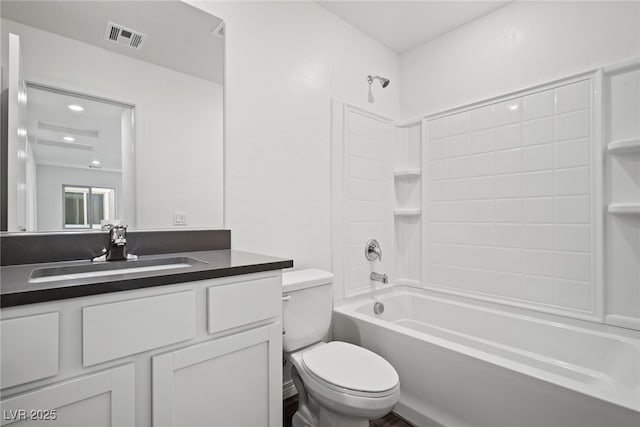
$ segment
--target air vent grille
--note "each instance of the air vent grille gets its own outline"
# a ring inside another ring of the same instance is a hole
[[[127,46],[134,49],[138,49],[142,48],[143,43],[147,35],[135,30],[133,30],[112,22],[107,22],[105,33],[105,40]]]

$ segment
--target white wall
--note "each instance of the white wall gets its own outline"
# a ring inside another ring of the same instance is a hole
[[[122,173],[45,165],[37,165],[37,226],[39,231],[61,230],[63,226],[63,185],[78,185],[108,188],[115,188],[116,202],[116,215],[121,213]]]
[[[191,3],[224,19],[226,24],[225,117],[225,223],[232,231],[233,249],[252,251],[293,258],[296,268],[313,267],[331,269],[330,254],[330,99],[334,97],[389,117],[396,117],[398,110],[398,61],[395,53],[371,39],[312,2],[214,2],[200,1]],[[369,74],[380,74],[391,78],[391,84],[385,89],[374,87],[375,104],[367,104],[368,85],[365,78]]]
[[[428,114],[506,93],[629,58],[640,54],[640,2],[522,2],[518,1],[508,5],[406,53],[401,56],[401,101],[404,117]]]
[[[21,35],[25,80],[135,105],[137,228],[168,228],[173,226],[173,211],[188,212],[188,227],[223,227],[222,87],[218,84],[124,56],[64,37],[3,19],[2,24],[3,40],[9,31]]]

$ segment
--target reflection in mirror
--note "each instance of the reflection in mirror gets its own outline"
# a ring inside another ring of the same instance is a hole
[[[131,222],[135,220],[135,206],[125,207],[123,201],[132,197],[128,192],[135,190],[135,180],[132,171],[124,167],[122,152],[130,152],[133,145],[133,107],[115,102],[96,98],[89,98],[67,92],[39,86],[27,85],[27,149],[28,157],[25,196],[29,201],[26,208],[26,231],[65,229],[100,229],[101,220],[111,222],[124,218]]]
[[[221,20],[180,1],[3,1],[1,10],[3,95],[8,105],[3,111],[7,125],[3,140],[3,189],[1,229],[11,231],[59,231],[98,228],[100,221],[120,220],[132,229],[165,229],[175,227],[223,228],[223,92],[222,81],[224,39]],[[82,111],[73,111],[70,106],[82,107]],[[65,191],[64,187],[74,187],[77,191]]]

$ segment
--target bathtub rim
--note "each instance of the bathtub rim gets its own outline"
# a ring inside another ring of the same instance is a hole
[[[383,301],[393,296],[414,295],[446,303],[465,306],[483,311],[497,312],[501,314],[539,323],[553,323],[554,326],[620,340],[639,348],[640,344],[640,338],[626,336],[607,331],[601,331],[560,321],[552,321],[536,316],[538,313],[521,314],[499,309],[486,307],[468,302],[463,302],[432,295],[426,290],[409,287],[400,287],[390,289],[371,295],[361,295],[334,307],[334,312],[346,316],[418,339],[427,341],[431,343],[462,354],[543,381],[640,413],[640,388],[632,389],[632,394],[620,392],[612,388],[604,390],[600,387],[591,386],[579,381],[535,367],[480,350],[401,325],[378,319],[371,315],[360,313],[356,310],[361,307],[379,300]],[[579,321],[584,324],[592,322]]]

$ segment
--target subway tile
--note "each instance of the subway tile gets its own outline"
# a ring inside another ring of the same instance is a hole
[[[520,222],[522,217],[522,199],[504,199],[500,200],[495,200],[495,215],[494,217],[496,222]]]
[[[467,201],[468,216],[468,220],[474,222],[492,222],[494,219],[496,210],[495,205],[496,201],[492,200],[473,200],[468,202]]]
[[[523,267],[523,253],[521,249],[501,248],[495,248],[490,251],[492,260],[490,266],[494,269],[501,272],[520,273]]]
[[[534,145],[552,142],[554,138],[554,117],[547,117],[539,119],[524,122],[523,133],[523,141],[524,145]]]
[[[521,98],[511,100],[495,104],[494,105],[494,122],[496,126],[499,126],[512,123],[519,122],[522,118],[522,102]]]
[[[554,251],[534,250],[523,250],[522,272],[529,275],[553,277],[554,275]]]
[[[349,243],[357,244],[361,246],[361,250],[367,240],[374,237],[379,241],[391,241],[392,229],[391,221],[387,222],[371,223],[352,222],[348,224]]]
[[[555,183],[555,195],[586,195],[590,194],[590,177],[589,168],[583,167],[585,168],[577,168],[556,170],[555,175],[556,182]]]
[[[470,158],[466,156],[462,157],[453,158],[448,160],[448,178],[450,179],[463,178],[469,176],[470,162]]]
[[[439,139],[446,137],[448,133],[447,126],[447,117],[434,120],[429,120],[428,125],[428,134],[429,140]]]
[[[531,197],[554,196],[554,175],[553,171],[542,171],[540,172],[532,172],[523,174],[523,197]]]
[[[493,151],[494,147],[494,130],[490,129],[484,131],[476,132],[471,135],[471,152],[472,154],[489,152]]]
[[[468,132],[470,128],[471,117],[470,112],[466,111],[466,112],[459,113],[448,117],[448,136],[456,135]]]
[[[447,181],[430,181],[429,184],[428,193],[428,197],[430,201],[441,201],[448,200],[447,187]]]
[[[585,224],[590,222],[590,200],[589,196],[565,196],[563,197],[556,197],[555,202],[555,222],[558,223]]]
[[[470,192],[470,183],[468,179],[456,179],[447,181],[446,182],[447,200],[465,200],[469,198]]]
[[[470,134],[464,134],[454,137],[450,137],[448,143],[448,157],[454,157],[468,155],[470,151]]]
[[[393,168],[391,162],[383,162],[375,160],[354,156],[349,156],[348,163],[349,177],[356,178],[374,180],[382,182],[392,182],[393,178]]]
[[[448,174],[447,169],[448,160],[439,160],[430,162],[428,167],[429,171],[429,176],[432,181],[435,181],[447,179]]]
[[[494,243],[494,232],[492,224],[484,223],[478,223],[474,224],[466,224],[467,237],[467,241],[463,242],[467,244],[485,246],[492,246]]]
[[[363,180],[355,178],[350,178],[348,182],[348,196],[350,200],[368,201],[387,202],[392,190],[390,185],[386,186],[376,181],[367,180]]]
[[[553,223],[554,219],[554,202],[553,198],[527,198],[523,199],[522,218],[522,222],[533,223]]]
[[[471,113],[471,130],[476,130],[485,129],[493,126],[493,104],[488,106],[474,109]]]
[[[553,169],[554,165],[554,149],[553,144],[546,144],[542,145],[539,145],[523,148],[523,171],[536,171]]]
[[[492,175],[494,172],[494,153],[486,153],[482,154],[474,155],[471,157],[470,174],[472,176],[483,176]]]
[[[493,276],[493,281],[496,293],[499,295],[514,298],[522,298],[523,290],[522,291],[523,281],[523,276],[519,274],[508,273],[504,272],[495,272]]]
[[[443,139],[431,140],[429,143],[429,160],[434,160],[443,159],[448,156],[448,139],[444,138]]]
[[[468,202],[466,201],[450,201],[449,204],[449,210],[448,212],[449,216],[449,220],[455,222],[467,222],[469,218],[470,213],[467,206]]]
[[[496,151],[494,158],[495,161],[494,166],[494,170],[496,174],[516,173],[522,171],[522,152],[520,148],[515,149]]]
[[[431,202],[429,205],[429,211],[428,213],[429,217],[429,221],[434,222],[449,222],[449,202]]]
[[[555,140],[560,141],[585,137],[590,135],[590,110],[583,110],[557,115],[555,117]]]
[[[589,139],[580,139],[571,141],[561,142],[555,144],[555,168],[565,168],[583,166],[588,166],[590,163],[590,148]]]
[[[522,131],[521,124],[517,122],[517,124],[495,128],[494,136],[493,141],[494,142],[493,146],[495,150],[500,150],[513,148],[517,148],[522,146]]]
[[[392,217],[392,209],[390,203],[371,202],[349,201],[348,204],[348,217],[349,221],[374,222],[379,222],[390,221]]]
[[[591,287],[590,283],[557,279],[555,280],[556,294],[557,298],[556,302],[558,305],[584,311],[591,311]]]
[[[520,197],[522,194],[522,178],[521,174],[512,174],[508,175],[500,175],[494,177],[494,193],[496,198],[511,198]]]
[[[484,177],[471,178],[471,197],[474,199],[486,199],[493,198],[495,194],[494,179],[493,175],[492,176]]]
[[[523,118],[527,120],[554,115],[554,91],[551,89],[523,97]]]
[[[556,96],[556,114],[588,108],[590,107],[591,99],[591,88],[590,81],[586,80],[584,81],[575,83],[558,88],[555,90]]]
[[[555,303],[555,283],[553,278],[538,276],[523,276],[523,298],[533,301],[547,304],[551,304]]]
[[[591,237],[589,225],[561,225],[559,224],[555,226],[555,246],[556,250],[564,251],[585,252],[590,252],[590,241]]]
[[[492,227],[494,235],[493,236],[493,244],[496,246],[510,248],[518,248],[522,247],[523,227],[521,224],[510,224],[504,223],[502,224],[494,224]]]
[[[556,273],[555,271],[556,277],[565,279],[583,281],[589,281],[591,276],[591,270],[590,255],[588,254],[561,252],[556,252],[555,257]]]
[[[554,224],[523,224],[522,229],[522,247],[527,249],[554,250]]]

